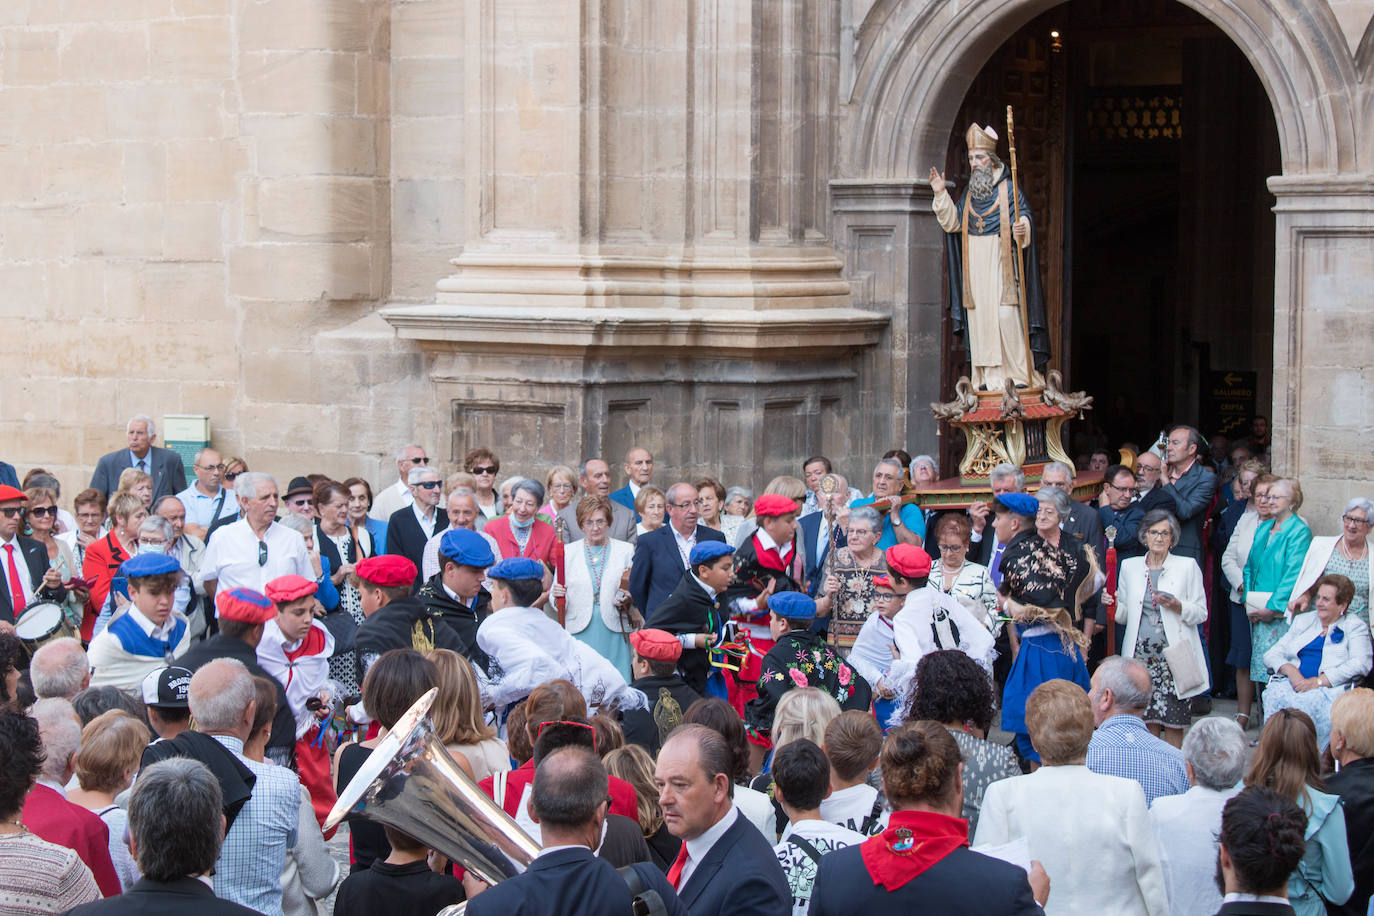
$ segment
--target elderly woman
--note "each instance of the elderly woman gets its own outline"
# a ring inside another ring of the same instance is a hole
[[[945,726],[954,737],[963,762],[963,806],[960,816],[967,820],[971,834],[976,831],[980,809],[988,786],[999,780],[1022,775],[1015,753],[1008,745],[986,739],[994,714],[992,689],[986,671],[964,652],[956,650],[941,650],[923,656],[916,669],[916,688],[905,716],[907,721],[932,720]]]
[[[1320,754],[1314,722],[1302,711],[1289,708],[1268,715],[1256,751],[1244,780],[1246,787],[1263,786],[1294,803],[1307,814],[1306,849],[1301,861],[1287,882],[1289,903],[1297,916],[1326,916],[1326,903],[1343,904],[1350,898],[1354,887],[1345,817],[1338,796],[1327,792],[1321,776]]]
[[[736,543],[736,538],[747,517],[751,514],[754,497],[752,492],[749,488],[735,486],[727,488],[722,514],[722,531],[728,544]]]
[[[315,593],[326,613],[344,614],[353,621],[351,625],[340,617],[331,617],[325,622],[337,640],[353,629],[364,620],[361,594],[351,575],[357,564],[367,557],[362,543],[364,539],[370,540],[367,529],[351,522],[351,508],[354,502],[352,489],[335,481],[322,481],[313,488],[313,500],[318,512],[314,530],[307,539],[308,547],[312,542],[318,549],[320,590]],[[337,663],[331,662],[331,667],[341,675],[345,664],[349,666],[345,679],[351,686],[356,680],[352,650],[346,650],[339,654],[347,657]],[[345,638],[341,641],[346,645],[351,641]]]
[[[86,643],[93,637],[96,620],[109,600],[112,582],[121,564],[138,552],[137,544],[139,527],[148,516],[148,510],[141,497],[133,493],[119,493],[112,498],[109,505],[112,524],[110,532],[90,545],[86,553],[82,576],[93,583],[81,625],[81,639]]]
[[[1374,689],[1356,688],[1337,696],[1331,707],[1330,750],[1337,770],[1325,779],[1327,790],[1340,796],[1344,812],[1355,887],[1354,893],[1344,906],[1328,906],[1328,913],[1344,916],[1364,916],[1374,889],[1374,809]]]
[[[136,468],[126,468],[119,477],[116,493],[123,492],[131,492],[137,494],[143,501],[145,507],[151,509],[151,503],[154,491],[153,482],[151,476]]]
[[[663,491],[652,485],[646,485],[641,487],[634,500],[634,510],[641,519],[637,524],[637,534],[642,535],[650,531],[658,529],[664,525],[666,513],[666,497]]]
[[[567,631],[611,662],[629,682],[633,678],[627,634],[643,625],[642,617],[629,603],[629,595],[620,589],[620,583],[633,558],[634,547],[627,542],[610,538],[609,533],[613,510],[608,498],[589,493],[577,504],[576,517],[584,537],[567,545],[565,551],[566,588],[554,585],[551,594],[556,598],[565,592],[567,601],[564,625]]]
[[[938,466],[936,460],[931,455],[921,454],[912,459],[909,470],[913,486],[919,489],[932,486],[938,479]]]
[[[489,521],[482,531],[496,539],[502,558],[524,557],[536,559],[550,565],[555,535],[553,526],[536,518],[538,508],[543,504],[545,495],[542,485],[529,479],[519,478],[512,485],[507,515]]]
[[[385,554],[387,522],[371,518],[369,514],[373,501],[373,493],[370,484],[362,477],[353,477],[344,481],[343,485],[349,493],[348,512],[348,521],[362,558]]]
[[[1241,477],[1253,475],[1248,485],[1248,503],[1235,503],[1223,513],[1223,526],[1229,523],[1233,525],[1220,561],[1223,575],[1231,587],[1228,604],[1230,609],[1230,643],[1225,662],[1235,669],[1237,696],[1236,722],[1248,729],[1255,688],[1250,678],[1252,624],[1246,612],[1244,601],[1244,571],[1258,526],[1272,520],[1272,511],[1268,497],[1268,488],[1278,478],[1263,472],[1262,466],[1252,462],[1241,469]],[[1232,511],[1245,506],[1238,518]]]
[[[494,519],[502,514],[503,506],[499,495],[494,488],[500,468],[500,462],[491,451],[483,447],[478,447],[469,450],[465,455],[463,464],[464,470],[476,477],[477,485],[473,488],[477,495],[477,504],[479,513],[485,521]],[[478,530],[482,530],[482,526],[478,525]]]
[[[558,514],[572,502],[578,491],[577,473],[571,468],[560,464],[550,469],[546,476],[545,487],[548,498],[538,514],[551,524]]]
[[[720,482],[710,477],[703,477],[695,483],[698,493],[697,505],[699,512],[699,524],[718,530],[722,530],[722,513],[725,500],[726,490]]]
[[[1295,513],[1302,503],[1302,492],[1297,479],[1281,478],[1268,485],[1264,498],[1272,515],[1271,520],[1257,527],[1255,538],[1244,569],[1243,586],[1247,617],[1252,623],[1250,677],[1253,683],[1267,684],[1269,677],[1263,658],[1288,629],[1285,613],[1312,537],[1308,524]]]
[[[882,519],[875,508],[865,506],[850,510],[846,526],[847,545],[837,549],[830,571],[823,583],[817,602],[818,616],[830,616],[829,632],[834,645],[845,650],[850,649],[864,623],[874,608],[874,577],[886,573],[883,552],[877,548],[882,529]]]
[[[1207,604],[1201,572],[1195,560],[1170,553],[1181,533],[1177,519],[1165,510],[1156,509],[1146,513],[1138,529],[1138,537],[1147,549],[1146,556],[1127,558],[1120,567],[1117,596],[1103,595],[1104,606],[1116,606],[1115,622],[1126,626],[1121,652],[1124,657],[1139,660],[1150,673],[1151,691],[1143,718],[1152,733],[1181,748],[1184,730],[1191,721],[1189,699],[1208,690],[1207,663],[1196,626],[1207,618]],[[1185,645],[1192,664],[1183,666],[1192,682],[1180,684],[1177,678],[1186,672],[1175,671],[1166,655],[1166,648]]]
[[[1020,916],[1040,913],[1051,884],[1039,862],[1035,862],[1029,875],[1019,868],[977,854],[968,849],[969,827],[961,818],[967,784],[961,778],[961,753],[954,737],[937,721],[915,721],[893,730],[879,757],[884,787],[893,810],[886,830],[863,843],[837,850],[823,857],[816,876],[809,912],[814,916],[836,916],[858,913],[941,912],[990,912]],[[1061,878],[1056,874],[1054,889],[1057,895]]]
[[[930,584],[942,592],[953,597],[966,607],[995,634],[1002,628],[996,611],[997,594],[987,567],[967,560],[971,542],[972,523],[966,514],[950,512],[941,516],[934,526],[934,544],[938,547],[940,563],[932,572]],[[913,460],[913,467],[920,461],[919,457]]]
[[[23,508],[23,517],[27,535],[42,544],[46,551],[49,567],[56,569],[62,581],[66,582],[80,575],[82,570],[67,544],[55,534],[58,515],[57,494],[54,490],[44,487],[32,487],[23,491],[27,500]],[[70,589],[63,603],[63,613],[72,625],[78,625],[82,617],[82,609],[90,593],[85,590]]]
[[[1313,609],[1293,616],[1290,628],[1264,655],[1264,663],[1271,676],[1263,697],[1267,717],[1282,708],[1298,708],[1310,716],[1316,727],[1319,748],[1326,748],[1330,730],[1330,707],[1335,698],[1358,683],[1371,670],[1371,636],[1367,624],[1349,611],[1355,587],[1346,576],[1325,574],[1312,586],[1310,599]]]
[[[67,792],[68,801],[94,812],[106,824],[109,834],[109,852],[123,890],[127,892],[140,875],[125,838],[128,827],[127,815],[114,799],[130,786],[151,735],[146,725],[123,710],[111,710],[96,717],[83,728],[75,766],[79,788]]]
[[[1026,717],[1030,737],[1044,765],[1033,773],[995,782],[986,790],[974,845],[999,845],[1024,837],[1033,860],[1040,860],[1053,879],[1053,913],[1110,913],[1114,916],[1162,916],[1169,912],[1159,855],[1149,828],[1144,794],[1138,782],[1094,773],[1083,763],[1094,728],[1093,710],[1086,694],[1078,685],[1053,679],[1039,686],[1026,701]]]
[[[1306,610],[1307,596],[1313,583],[1324,574],[1342,575],[1352,581],[1355,591],[1348,610],[1368,625],[1371,584],[1370,548],[1374,543],[1374,500],[1357,496],[1347,503],[1341,517],[1342,535],[1313,537],[1293,589],[1293,596],[1288,609],[1293,612]]]

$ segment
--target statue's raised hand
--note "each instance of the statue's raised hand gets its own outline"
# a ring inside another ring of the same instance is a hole
[[[929,182],[934,193],[938,194],[946,190],[947,184],[944,176],[933,166],[930,171]]]

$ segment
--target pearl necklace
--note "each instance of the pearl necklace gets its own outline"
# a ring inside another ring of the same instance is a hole
[[[1341,538],[1338,542],[1338,549],[1341,555],[1345,558],[1352,561],[1363,559],[1368,555],[1368,545],[1366,541],[1363,545],[1359,555],[1352,554],[1346,546],[1345,539]]]

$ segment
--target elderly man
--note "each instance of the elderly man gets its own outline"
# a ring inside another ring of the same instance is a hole
[[[418,572],[428,540],[449,526],[448,512],[437,506],[440,500],[442,483],[438,471],[425,466],[411,468],[408,477],[412,498],[411,504],[393,512],[388,522],[386,539],[387,553],[407,558],[416,568],[415,588],[422,584]]]
[[[92,812],[67,800],[66,790],[75,770],[75,759],[81,745],[81,724],[71,704],[64,699],[50,698],[36,702],[30,713],[38,724],[43,746],[44,758],[39,777],[24,801],[20,820],[26,828],[41,839],[73,850],[90,869],[102,894],[107,896],[120,894],[121,885],[110,856],[108,829],[102,820]]]
[[[131,418],[126,426],[127,447],[105,455],[99,459],[89,486],[97,490],[107,497],[118,489],[119,478],[124,470],[134,467],[150,475],[153,483],[153,498],[179,493],[187,487],[182,459],[174,451],[155,446],[157,435],[153,420],[146,415],[140,414]]]
[[[900,505],[904,471],[899,460],[886,458],[879,461],[873,472],[873,490],[870,496],[852,502],[851,507],[874,505],[881,511],[886,510],[882,533],[877,546],[884,550],[898,543],[922,545],[925,533],[925,521],[921,510],[914,504]]]
[[[480,623],[490,615],[491,593],[483,586],[486,570],[496,562],[497,553],[484,535],[466,528],[458,528],[443,532],[436,546],[438,572],[428,578],[416,596],[424,605],[428,612],[448,625],[466,646],[463,654],[475,665],[485,671],[489,665],[489,658],[477,647],[477,631]],[[476,512],[470,492],[467,500]]]
[[[1092,675],[1089,694],[1096,729],[1087,749],[1086,766],[1096,773],[1132,779],[1141,784],[1148,805],[1158,797],[1185,793],[1190,786],[1183,752],[1150,733],[1142,719],[1152,689],[1148,670],[1138,661],[1115,655],[1104,660]]]
[[[627,451],[623,467],[628,481],[623,487],[609,494],[609,498],[614,502],[629,509],[634,513],[634,502],[641,488],[650,484],[653,472],[654,458],[648,450],[641,447],[634,447]],[[640,521],[639,517],[635,513],[635,522]]]
[[[1179,425],[1169,431],[1165,457],[1168,463],[1166,479],[1162,487],[1163,492],[1172,497],[1176,505],[1175,516],[1183,529],[1178,543],[1172,549],[1173,553],[1191,557],[1201,563],[1202,549],[1202,528],[1217,488],[1217,476],[1200,462],[1199,452],[1202,442],[1201,434],[1191,426]]]
[[[569,542],[580,540],[585,536],[576,518],[576,509],[583,496],[589,494],[611,498],[613,516],[608,534],[611,539],[637,543],[636,523],[638,519],[632,504],[627,508],[625,504],[615,500],[610,492],[610,473],[608,464],[601,459],[591,458],[581,464],[579,479],[581,491],[557,516],[564,522],[566,537]]]
[[[205,592],[204,585],[195,581],[195,576],[203,559],[205,548],[205,541],[187,531],[185,504],[180,497],[164,497],[154,503],[153,513],[170,524],[172,531],[171,541],[167,547],[168,554],[174,557],[188,577],[178,589],[176,609],[187,617],[191,625],[191,638],[195,640],[203,638],[213,617]]]
[[[526,871],[492,887],[467,882],[470,894],[466,912],[472,916],[518,914],[525,916],[579,914],[594,916],[637,913],[627,882],[612,865],[592,853],[601,846],[609,796],[609,780],[601,761],[584,748],[564,747],[547,754],[536,766],[528,809],[542,835],[543,849]],[[687,911],[661,873],[649,862],[628,866],[645,890],[657,893],[666,906],[665,913],[686,915]]]
[[[462,529],[474,531],[485,540],[494,554],[499,554],[499,548],[494,538],[476,529],[476,521],[480,513],[477,507],[475,492],[468,487],[455,487],[449,493],[445,504],[450,527],[432,536],[425,545],[421,565],[421,577],[426,583],[440,572],[440,545],[444,535],[451,531]]]
[[[805,562],[803,578],[806,593],[815,598],[824,579],[823,572],[833,542],[836,549],[847,546],[845,519],[849,502],[857,493],[842,476],[835,475],[836,487],[833,493],[808,492],[807,499],[813,501],[813,510],[808,514],[804,503],[798,522],[798,541],[802,545]]]
[[[1127,557],[1143,555],[1146,551],[1137,538],[1138,531],[1144,512],[1134,499],[1138,491],[1136,475],[1129,467],[1119,464],[1106,467],[1103,477],[1103,487],[1098,499],[1098,518],[1104,530],[1104,544],[1106,529],[1111,528],[1115,534],[1109,545],[1116,548],[1119,561]]]
[[[244,471],[234,482],[243,518],[218,530],[205,552],[193,580],[202,587],[207,598],[213,602],[216,589],[246,588],[260,593],[269,581],[284,575],[294,574],[313,579],[314,575],[302,536],[275,521],[279,500],[277,483],[270,475]]]
[[[773,854],[771,842],[747,821],[733,803],[733,754],[720,734],[701,725],[683,725],[670,735],[657,757],[654,780],[660,792],[659,800],[669,832],[684,842],[666,877],[692,916],[781,916],[791,910],[792,894],[785,874]]]
[[[966,560],[988,567],[995,587],[1000,585],[1000,559],[1007,545],[994,535],[987,536],[987,526],[993,515],[992,509],[994,501],[973,504],[968,511],[972,523],[971,544]],[[1025,475],[1019,467],[1004,461],[992,469],[989,475],[990,485],[994,498],[1007,494],[1025,492]]]
[[[679,482],[669,487],[666,493],[668,524],[645,534],[637,543],[631,567],[630,591],[635,604],[647,621],[657,606],[677,587],[688,567],[692,549],[700,541],[726,541],[721,532],[698,524],[697,489],[691,483]]]
[[[409,506],[414,499],[409,480],[409,474],[412,469],[429,466],[430,460],[423,447],[417,444],[408,444],[398,451],[395,456],[398,479],[392,484],[376,495],[369,512],[371,517],[384,524],[388,523],[391,516],[398,510]]]
[[[196,477],[195,483],[176,494],[184,507],[186,531],[191,535],[202,540],[206,539],[208,532],[217,520],[224,519],[233,520],[238,514],[238,504],[236,494],[222,485],[225,465],[219,453],[212,448],[204,448],[197,452],[193,464],[193,471]]]
[[[0,484],[0,622],[13,623],[33,600],[40,597],[53,602],[63,602],[68,592],[61,586],[61,576],[56,568],[50,565],[46,548],[38,541],[20,534],[23,506],[27,499],[23,492],[7,485]]]
[[[1158,797],[1150,808],[1150,817],[1159,849],[1172,912],[1178,916],[1210,916],[1220,907],[1222,899],[1215,882],[1216,837],[1220,829],[1222,812],[1225,803],[1243,788],[1241,781],[1247,764],[1247,744],[1243,729],[1230,718],[1208,717],[1197,722],[1187,733],[1182,751],[1190,787],[1184,794]]]
[[[90,671],[88,658],[79,641],[73,638],[63,637],[44,644],[34,653],[29,668],[34,694],[38,699],[58,698],[70,701],[78,693],[90,684]]]
[[[241,661],[229,658],[212,660],[192,676],[188,699],[197,730],[213,738],[255,776],[250,796],[227,835],[215,866],[214,887],[216,895],[270,916],[282,915],[281,876],[287,852],[296,845],[302,789],[296,775],[285,767],[256,761],[244,755],[243,746],[252,732],[256,708],[253,677]]]
[[[152,765],[141,771],[131,794],[128,813],[131,846],[142,876],[126,893],[69,910],[77,916],[173,916],[193,912],[201,916],[252,916],[256,911],[216,896],[209,883],[224,841],[224,823],[221,811],[222,796],[218,782],[205,765],[193,759],[177,758]]]

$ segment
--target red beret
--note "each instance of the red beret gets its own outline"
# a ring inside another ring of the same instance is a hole
[[[874,577],[872,581],[875,588],[890,589],[892,588],[891,582],[887,575],[879,575]]]
[[[368,558],[357,564],[354,570],[359,578],[375,586],[384,587],[396,587],[412,585],[417,575],[417,570],[414,564],[403,556],[386,554]]]
[[[635,652],[642,658],[653,661],[677,661],[680,657],[683,648],[677,637],[658,629],[641,629],[630,634],[630,642]]]
[[[789,514],[797,514],[800,510],[800,506],[794,501],[784,496],[773,494],[764,494],[758,498],[754,505],[754,513],[757,518],[772,517],[777,517]]]
[[[236,621],[251,624],[263,623],[276,617],[276,607],[261,593],[247,588],[235,588],[217,593],[216,602],[218,617],[223,620]]]
[[[22,491],[12,486],[6,484],[0,486],[0,501],[12,501],[16,500],[23,501],[27,501],[27,498]]]
[[[315,582],[300,576],[292,574],[278,577],[265,585],[265,594],[269,599],[278,604],[285,604],[315,594],[318,590],[318,586]]]
[[[908,544],[898,544],[886,550],[885,559],[890,570],[910,579],[928,576],[932,568],[932,562],[929,554],[921,547]]]

